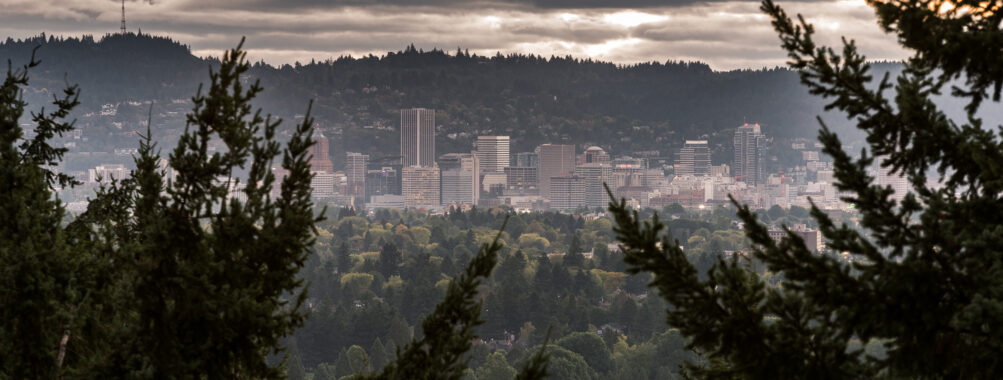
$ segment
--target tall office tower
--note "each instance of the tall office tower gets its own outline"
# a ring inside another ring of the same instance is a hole
[[[416,165],[429,167],[435,165],[435,111],[431,109],[414,108],[401,110],[401,146],[402,166],[407,167]]]
[[[346,166],[345,170],[347,186],[347,195],[359,197],[366,195],[366,183],[367,167],[369,156],[353,152],[348,152],[346,156]]]
[[[384,167],[379,170],[368,170],[365,183],[366,189],[366,198],[367,202],[371,201],[373,196],[392,195],[401,195],[401,177],[399,171],[391,167]]]
[[[613,173],[612,166],[608,163],[587,163],[576,167],[575,166],[574,175],[584,179],[585,183],[585,190],[586,205],[591,208],[603,208],[607,207],[610,200],[603,186],[605,182],[612,190],[616,190],[615,184],[613,178]]]
[[[710,154],[707,140],[686,140],[684,146],[679,150],[678,159],[679,164],[676,167],[676,175],[683,176],[706,176],[710,174]]]
[[[409,166],[402,169],[402,194],[404,198],[405,207],[414,208],[437,208],[440,204],[440,169],[436,166]]]
[[[480,165],[478,156],[472,152],[468,154],[453,154],[445,155],[441,158],[445,160],[450,167],[441,171],[441,196],[443,205],[456,204],[463,204],[476,205],[480,197]]]
[[[593,146],[586,149],[584,153],[580,157],[579,162],[582,164],[588,164],[592,163],[601,164],[611,164],[611,159],[609,155],[601,147]]]
[[[329,173],[334,171],[334,167],[329,156],[329,140],[318,130],[314,128],[312,138],[315,143],[309,149],[309,153],[312,157],[309,163],[312,171],[317,172],[325,172]]]
[[[526,152],[518,153],[512,158],[514,158],[512,166],[527,167],[531,167],[535,168],[538,167],[539,161],[539,149],[533,152]]]
[[[543,144],[539,148],[539,173],[538,177],[540,193],[542,195],[547,195],[551,194],[550,188],[551,178],[556,177],[569,176],[574,172],[575,162],[575,150],[574,145]]]
[[[738,128],[734,137],[734,160],[732,168],[732,172],[738,181],[742,181],[751,186],[759,185],[763,180],[763,155],[765,148],[765,137],[762,133],[759,124],[750,125],[748,123]]]
[[[476,153],[480,161],[480,170],[483,172],[503,172],[505,167],[510,166],[510,140],[509,136],[478,136],[476,143]]]
[[[587,206],[586,195],[586,181],[584,178],[575,176],[560,176],[551,178],[549,197],[550,203],[550,208],[561,210],[573,210],[583,206]]]

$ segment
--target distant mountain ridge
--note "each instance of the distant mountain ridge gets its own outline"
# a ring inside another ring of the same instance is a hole
[[[596,144],[615,151],[660,150],[667,156],[684,139],[706,136],[727,146],[730,136],[727,131],[746,121],[761,123],[768,137],[815,137],[817,128],[815,116],[823,113],[821,100],[808,94],[792,71],[784,68],[714,72],[704,63],[671,61],[621,65],[587,59],[512,54],[487,57],[464,52],[422,51],[411,47],[382,56],[346,57],[321,62],[276,66],[254,63],[250,76],[260,80],[265,89],[257,103],[267,111],[288,118],[304,113],[308,101],[314,99],[314,114],[322,128],[334,135],[335,152],[340,148],[380,155],[394,150],[400,108],[423,107],[438,109],[439,152],[470,150],[470,139],[479,134],[512,135],[515,151],[528,150],[541,143]],[[32,73],[33,101],[63,87],[64,80],[81,85],[83,110],[93,112],[105,104],[152,101],[163,104],[193,96],[199,83],[207,80],[208,66],[219,62],[214,58],[195,58],[187,46],[165,37],[132,34],[77,38],[38,37],[0,42],[0,58],[25,63],[35,47],[42,65]],[[182,117],[154,124],[173,129],[184,125]],[[849,125],[839,116],[832,122],[837,128]]]

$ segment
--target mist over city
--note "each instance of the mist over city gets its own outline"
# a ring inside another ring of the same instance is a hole
[[[908,378],[991,378],[999,375],[1003,202],[1000,92],[1003,74],[1000,3],[931,0],[701,1],[426,0],[401,1],[0,0],[0,57],[9,63],[0,96],[0,312],[0,379],[107,378],[446,379]]]

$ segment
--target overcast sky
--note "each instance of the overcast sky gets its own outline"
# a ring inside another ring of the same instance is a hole
[[[321,60],[346,55],[382,54],[399,50],[412,43],[425,50],[435,47],[451,51],[461,47],[480,54],[492,55],[497,51],[587,57],[620,63],[675,60],[695,60],[708,63],[716,70],[770,67],[784,64],[785,57],[767,19],[758,9],[758,1],[632,0],[164,0],[146,1],[126,0],[128,30],[169,36],[192,47],[196,56],[219,55],[222,50],[233,46],[245,35],[250,57],[275,64]],[[22,38],[43,32],[60,35],[102,34],[119,31],[120,0],[0,0],[0,36]],[[802,13],[816,25],[821,42],[836,43],[841,35],[855,39],[870,59],[901,59],[907,54],[897,47],[894,36],[884,34],[878,27],[872,10],[861,0],[831,0],[791,1],[777,0],[791,14]]]

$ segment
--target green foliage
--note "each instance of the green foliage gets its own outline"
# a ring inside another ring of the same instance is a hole
[[[477,368],[475,373],[477,380],[511,380],[515,378],[517,374],[517,372],[507,361],[504,355],[500,352],[494,352],[488,356],[484,364]]]
[[[350,369],[353,374],[366,374],[372,371],[370,360],[368,355],[364,348],[353,344],[346,352],[346,356]]]
[[[0,181],[5,189],[0,198],[0,209],[11,222],[0,225],[0,304],[4,324],[0,330],[0,378],[114,378],[285,377],[285,369],[268,364],[266,356],[281,352],[280,339],[302,324],[305,316],[300,307],[306,295],[296,274],[307,258],[316,221],[310,199],[310,175],[307,157],[312,121],[309,115],[294,131],[285,150],[274,139],[279,122],[263,116],[249,104],[262,88],[255,83],[245,89],[240,77],[250,69],[240,48],[228,52],[217,71],[211,73],[207,93],[195,95],[186,131],[168,161],[177,174],[176,181],[166,181],[149,129],[141,142],[132,178],[105,183],[84,213],[64,227],[59,201],[53,197],[49,186],[73,185],[69,178],[45,169],[56,164],[65,150],[51,147],[46,141],[72,128],[72,124],[61,121],[77,103],[75,86],[56,99],[57,111],[35,113],[36,136],[14,146],[23,133],[17,123],[25,105],[17,95],[27,80],[26,72],[10,72],[0,91]],[[279,155],[288,175],[277,198],[268,197],[274,180],[270,166]],[[248,169],[245,203],[228,197],[237,169]],[[217,139],[225,145],[224,153],[209,153],[209,141]]]
[[[611,353],[608,348],[600,337],[594,333],[590,332],[576,332],[555,341],[555,345],[565,348],[582,356],[586,363],[597,372],[602,373],[613,371],[615,367]]]
[[[387,355],[387,351],[386,347],[382,344],[381,340],[377,337],[374,341],[372,346],[368,352],[370,357],[371,367],[376,370],[379,370],[383,368],[389,360]]]
[[[518,241],[520,246],[535,248],[539,250],[545,250],[550,247],[550,242],[545,238],[535,233],[524,233],[519,237]]]
[[[64,210],[59,200],[54,198],[52,187],[75,184],[67,176],[53,173],[47,167],[57,164],[67,149],[50,146],[49,139],[73,129],[73,123],[62,121],[77,104],[78,88],[68,87],[62,97],[55,99],[56,112],[47,113],[44,109],[32,114],[35,137],[24,140],[20,120],[27,105],[21,98],[22,89],[28,85],[28,70],[38,65],[33,56],[30,63],[19,70],[9,67],[0,90],[0,189],[0,216],[4,221],[0,226],[0,359],[0,378],[56,378],[62,373],[68,341],[87,321],[91,293],[79,287],[78,282],[89,282],[89,274],[76,272],[88,259],[79,255],[85,251],[68,244],[66,235],[61,226]]]
[[[789,232],[777,243],[751,210],[741,206],[738,213],[753,244],[752,259],[784,278],[779,288],[747,269],[743,258],[719,259],[703,277],[678,246],[667,237],[658,216],[644,222],[622,202],[611,204],[629,271],[655,274],[652,284],[671,305],[667,321],[689,340],[689,347],[706,353],[709,362],[687,366],[694,376],[706,378],[839,378],[881,377],[992,378],[1001,371],[997,353],[1003,346],[999,328],[1003,264],[998,242],[1003,236],[1001,209],[1003,145],[994,133],[984,128],[976,112],[985,99],[999,100],[1001,79],[997,55],[983,53],[1000,45],[999,8],[965,0],[945,10],[942,2],[872,1],[881,24],[915,52],[893,85],[888,76],[872,87],[871,67],[858,52],[854,42],[845,40],[841,53],[813,42],[814,28],[802,18],[796,23],[770,0],[763,1],[762,9],[769,14],[794,67],[811,93],[830,99],[829,107],[847,113],[866,134],[870,148],[855,159],[842,150],[842,142],[824,125],[819,137],[825,154],[833,157],[837,189],[847,194],[844,200],[857,206],[863,231],[837,224],[815,206],[810,211],[831,250],[852,256],[852,265],[834,255],[809,252],[800,236]],[[968,88],[956,88],[953,95],[968,99],[966,125],[948,119],[932,100],[951,79],[963,77]],[[913,190],[901,202],[891,198],[892,189],[874,184],[867,170],[878,156],[881,166],[906,176]],[[859,342],[880,342],[888,349],[883,360],[869,354],[881,352],[869,344],[866,353]],[[927,185],[927,175],[935,172],[944,179],[936,188]],[[781,217],[770,209],[768,217]]]
[[[481,281],[490,275],[497,261],[497,256],[502,247],[499,242],[500,232],[490,244],[484,244],[468,266],[465,273],[451,282],[444,299],[422,323],[423,337],[412,341],[401,350],[395,361],[391,362],[380,372],[370,377],[374,379],[406,379],[425,378],[458,379],[463,377],[467,368],[463,360],[464,354],[471,349],[471,342],[475,336],[473,328],[483,323],[479,318],[481,310],[481,303],[474,300]],[[546,376],[546,358],[542,351],[524,366],[522,373],[532,375],[528,378],[542,378]]]
[[[306,380],[307,376],[306,371],[299,356],[300,355],[293,355],[289,357],[286,364],[287,366],[286,378],[289,380]]]
[[[565,348],[558,346],[537,346],[530,349],[528,353],[538,352],[545,349],[549,355],[547,365],[548,379],[559,380],[583,380],[594,379],[597,375],[582,356]],[[516,364],[521,364],[527,362],[530,355],[527,355],[527,359],[516,360]]]

